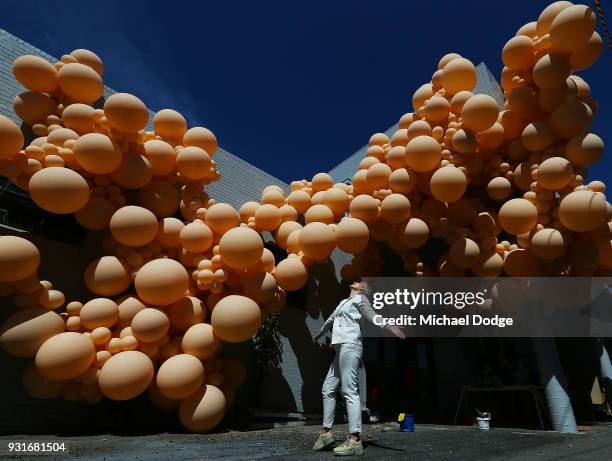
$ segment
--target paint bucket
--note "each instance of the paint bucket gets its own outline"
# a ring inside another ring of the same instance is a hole
[[[491,418],[489,413],[487,416],[481,417],[480,416],[476,417],[476,419],[478,424],[478,428],[481,430],[489,430],[490,428],[490,422]]]
[[[414,432],[414,416],[410,414],[401,413],[398,418],[398,421],[400,425],[400,432]]]

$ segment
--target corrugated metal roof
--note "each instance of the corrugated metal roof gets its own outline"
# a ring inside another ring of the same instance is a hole
[[[214,157],[221,176],[220,180],[215,182],[206,188],[210,196],[219,202],[226,202],[238,209],[244,202],[252,200],[259,200],[261,192],[266,186],[274,184],[282,187],[285,191],[289,191],[288,184],[219,147]],[[26,90],[14,77],[12,71],[12,63],[18,57],[24,54],[30,54],[40,56],[54,63],[58,61],[56,58],[33,46],[4,30],[0,28],[0,113],[6,116],[21,126],[21,121],[13,111],[13,100],[16,95]],[[114,89],[106,87],[104,93],[105,98],[115,93]],[[152,120],[155,112],[150,111],[148,129],[152,129]]]

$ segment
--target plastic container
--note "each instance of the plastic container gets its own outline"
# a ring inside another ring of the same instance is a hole
[[[410,414],[401,413],[398,418],[398,421],[400,425],[400,432],[414,432],[414,416]]]

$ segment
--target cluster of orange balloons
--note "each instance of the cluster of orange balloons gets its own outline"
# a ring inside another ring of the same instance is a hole
[[[273,184],[263,190],[259,201],[246,202],[239,210],[209,198],[203,187],[219,177],[212,157],[218,143],[207,128],[188,128],[184,117],[168,108],[154,115],[154,132],[144,131],[149,113],[140,99],[123,93],[110,96],[99,110],[90,105],[102,96],[102,62],[90,51],[76,50],[54,65],[32,55],[16,59],[13,73],[30,91],[15,98],[15,111],[39,137],[24,149],[21,129],[0,116],[0,171],[29,192],[39,207],[54,213],[72,213],[86,229],[107,230],[103,255],[88,264],[83,283],[98,298],[64,305],[64,296],[49,283],[35,278],[41,255],[31,243],[17,237],[0,237],[0,281],[4,295],[14,291],[18,311],[1,330],[0,344],[13,355],[35,358],[24,374],[24,384],[33,396],[63,396],[95,402],[104,397],[125,401],[147,391],[155,406],[179,409],[181,422],[190,431],[208,431],[218,424],[246,374],[240,361],[219,355],[223,343],[243,342],[254,336],[265,317],[282,311],[287,292],[302,289],[308,281],[310,265],[327,260],[336,249],[356,256],[341,271],[346,280],[379,273],[384,265],[375,242],[385,242],[402,257],[406,271],[418,276],[537,276],[572,276],[605,273],[612,267],[611,210],[602,181],[585,182],[587,168],[602,156],[604,142],[588,128],[598,108],[585,81],[573,73],[593,64],[603,47],[591,8],[561,0],[548,6],[537,20],[523,26],[502,50],[504,108],[490,95],[473,94],[477,79],[475,65],[454,52],[443,56],[430,82],[417,89],[412,98],[413,111],[402,116],[392,138],[376,132],[350,184],[335,183],[327,173],[291,183],[289,192]],[[261,233],[269,232],[287,257],[279,261],[264,245]],[[423,262],[432,244],[444,253],[434,265]]]

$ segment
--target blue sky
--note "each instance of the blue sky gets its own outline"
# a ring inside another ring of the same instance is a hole
[[[1,27],[57,57],[76,48],[88,48],[99,54],[106,64],[105,83],[119,91],[130,92],[141,98],[151,109],[174,108],[184,114],[191,125],[203,125],[214,131],[222,147],[284,180],[309,178],[318,171],[327,171],[367,142],[372,133],[385,130],[411,109],[411,97],[416,88],[430,79],[440,57],[448,52],[457,52],[477,63],[484,61],[498,78],[501,70],[501,48],[523,23],[535,20],[548,1],[518,0],[511,4],[483,1],[370,1],[348,0],[295,2],[289,1],[219,1],[69,0],[28,1],[2,0]],[[597,64],[579,74],[588,81],[601,109],[591,129],[612,144],[610,76],[612,68],[612,53],[605,48]],[[610,153],[606,153],[598,166],[592,168],[591,179],[612,179]],[[608,6],[608,22],[612,22],[612,4]]]

